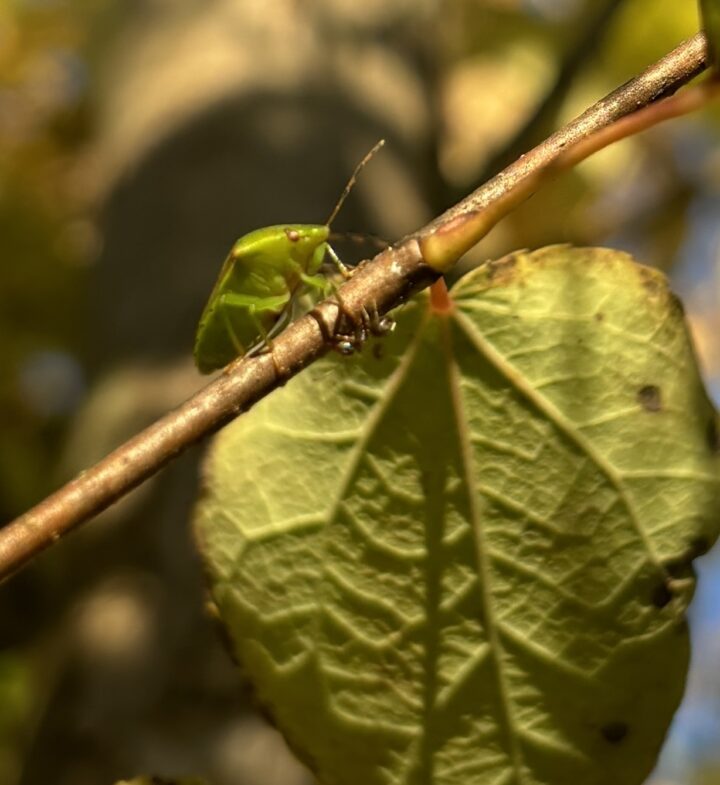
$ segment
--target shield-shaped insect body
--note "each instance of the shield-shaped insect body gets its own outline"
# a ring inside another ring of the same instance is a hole
[[[299,296],[309,290],[326,296],[332,285],[320,270],[327,256],[342,275],[347,277],[349,273],[328,242],[331,224],[352,187],[359,171],[383,144],[383,139],[358,164],[333,210],[326,224],[292,224],[269,226],[250,232],[237,240],[225,261],[199,322],[194,345],[194,359],[201,373],[208,373],[247,353],[252,348],[267,345],[270,338],[290,317]]]

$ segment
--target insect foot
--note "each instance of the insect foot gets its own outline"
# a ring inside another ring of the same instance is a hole
[[[345,317],[351,324],[350,332],[346,332],[345,329],[339,329],[332,338],[333,348],[340,353],[347,356],[361,350],[369,336],[369,332],[365,324],[362,320],[357,320],[353,319],[345,312]]]
[[[351,341],[346,339],[342,339],[336,341],[333,348],[339,353],[345,356],[351,355],[359,348]]]
[[[365,330],[376,336],[381,337],[393,331],[396,326],[396,322],[393,317],[386,315],[381,317],[375,303],[369,310],[363,306],[362,319]]]
[[[393,331],[396,325],[395,321],[390,315],[381,317],[374,303],[370,308],[363,306],[359,317],[351,316],[340,301],[341,312],[352,325],[352,332],[338,331],[334,337],[334,349],[345,356],[361,350],[370,336],[382,337]]]

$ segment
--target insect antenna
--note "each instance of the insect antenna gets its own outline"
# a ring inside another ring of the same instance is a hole
[[[362,169],[385,143],[385,139],[381,139],[364,157],[359,163],[348,181],[326,224],[327,226],[331,225],[355,183],[357,176]]]
[[[329,236],[329,241],[342,240],[348,240],[358,245],[369,244],[380,250],[385,250],[390,246],[390,242],[373,234],[350,232],[331,232]]]

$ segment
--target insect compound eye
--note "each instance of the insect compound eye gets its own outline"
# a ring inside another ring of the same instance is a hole
[[[297,242],[300,238],[300,234],[297,230],[289,229],[285,229],[286,235],[289,241],[293,242]]]

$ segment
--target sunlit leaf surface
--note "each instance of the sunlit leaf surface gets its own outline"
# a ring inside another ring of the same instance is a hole
[[[423,300],[402,310],[397,332],[351,361],[335,358],[317,364],[221,433],[211,452],[197,526],[216,602],[240,661],[280,727],[324,785],[465,785],[475,783],[598,785],[640,783],[650,770],[683,689],[689,649],[684,612],[693,592],[692,558],[712,545],[718,533],[717,419],[701,385],[679,303],[668,291],[664,277],[617,252],[554,247],[493,262],[465,277],[452,292],[456,307],[451,314],[435,314]]]

